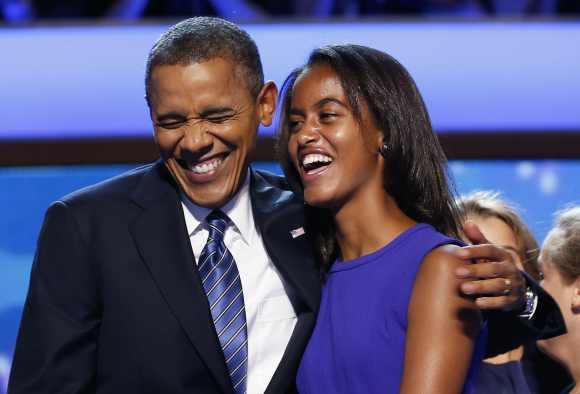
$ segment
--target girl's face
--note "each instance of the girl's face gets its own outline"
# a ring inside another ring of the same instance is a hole
[[[340,79],[331,67],[326,65],[315,65],[302,73],[295,81],[289,113],[289,123],[290,137],[288,143],[289,156],[301,179],[304,190],[304,198],[309,205],[333,209],[338,209],[346,203],[368,192],[377,192],[384,193],[383,183],[384,161],[378,150],[382,142],[382,133],[374,126],[365,104],[363,109],[361,123],[356,119],[343,89]]]

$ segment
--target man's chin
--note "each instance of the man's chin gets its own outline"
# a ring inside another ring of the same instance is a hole
[[[181,186],[181,190],[190,201],[195,204],[202,207],[213,209],[219,208],[227,204],[234,194],[228,191],[221,190],[217,191],[207,187],[204,187],[200,185],[200,187],[193,191],[191,187],[184,188],[186,187]]]
[[[217,174],[209,179],[203,177],[193,176],[191,171],[179,167],[177,169],[172,167],[171,171],[182,193],[193,203],[200,206],[212,209],[219,208],[228,203],[234,196],[241,185],[231,185],[236,182],[230,177],[224,177],[223,174]]]

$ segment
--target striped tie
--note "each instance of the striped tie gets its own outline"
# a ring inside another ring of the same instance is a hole
[[[219,210],[214,210],[207,216],[206,220],[209,227],[209,236],[206,244],[200,256],[198,270],[208,299],[213,320],[224,355],[232,383],[237,394],[245,393],[246,389],[247,365],[247,355],[248,357],[246,319],[243,293],[239,273],[234,259],[224,243],[224,232],[231,220]]]

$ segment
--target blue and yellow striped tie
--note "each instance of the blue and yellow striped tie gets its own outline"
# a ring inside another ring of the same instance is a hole
[[[209,303],[211,312],[218,337],[225,357],[226,363],[235,392],[239,394],[246,392],[247,365],[248,354],[246,317],[243,294],[239,273],[234,259],[224,243],[224,232],[231,220],[220,210],[214,210],[207,216],[206,221],[209,227],[209,236],[206,244],[200,256],[198,269]]]

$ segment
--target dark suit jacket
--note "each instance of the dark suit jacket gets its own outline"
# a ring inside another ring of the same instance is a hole
[[[178,189],[162,163],[158,162],[74,193],[53,204],[47,212],[39,240],[17,344],[9,387],[11,393],[233,393],[203,288],[197,273],[183,215]],[[298,319],[288,347],[268,387],[270,393],[293,391],[295,374],[303,352],[314,325],[320,297],[320,280],[306,236],[292,238],[290,231],[303,225],[303,202],[291,192],[283,178],[252,171],[250,189],[255,221],[261,232],[267,252],[288,286]],[[519,325],[517,334],[530,329]],[[501,330],[502,318],[495,323]]]
[[[156,163],[70,195],[55,203],[48,210],[40,236],[15,354],[9,389],[11,393],[228,393],[233,392],[204,291],[198,276],[183,216],[178,189],[163,165]],[[281,178],[253,172],[251,180],[251,196],[255,221],[261,231],[268,254],[292,292],[293,305],[297,315],[297,323],[283,358],[268,387],[270,393],[291,391],[298,364],[314,324],[320,293],[319,277],[304,236],[292,239],[290,231],[302,225],[303,203],[287,190]]]

